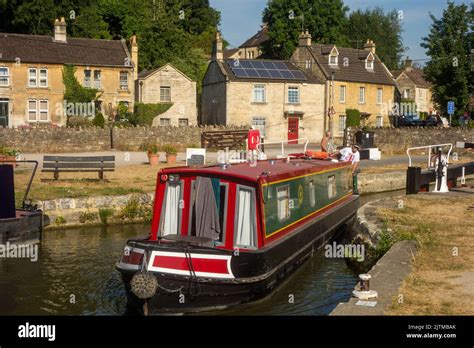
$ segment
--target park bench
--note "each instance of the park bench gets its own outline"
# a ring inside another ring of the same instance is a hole
[[[99,178],[102,181],[104,177],[104,172],[111,172],[115,170],[115,156],[86,156],[82,157],[66,156],[43,156],[43,167],[42,172],[54,172],[54,180],[58,180],[60,172],[98,172]]]

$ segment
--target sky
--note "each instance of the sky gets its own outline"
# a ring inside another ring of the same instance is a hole
[[[432,21],[429,16],[430,11],[437,18],[441,17],[443,9],[447,7],[447,0],[442,0],[344,0],[345,4],[349,7],[350,11],[360,9],[372,8],[378,6],[387,12],[393,10],[402,11],[403,43],[407,49],[404,54],[414,60],[420,60],[419,63],[423,65],[427,58],[425,51],[420,45],[422,38],[428,35]],[[260,28],[263,9],[266,7],[267,0],[210,0],[211,6],[221,12],[221,30],[225,39],[230,43],[232,47],[237,47],[257,32]],[[456,4],[464,3],[469,4],[471,1],[455,0]]]

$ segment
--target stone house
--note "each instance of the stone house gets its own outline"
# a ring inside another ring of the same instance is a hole
[[[367,126],[383,127],[389,124],[389,112],[394,99],[395,83],[390,72],[376,54],[375,42],[368,40],[362,49],[345,48],[334,45],[316,44],[312,43],[312,36],[306,31],[299,36],[299,44],[289,61],[302,68],[307,74],[315,75],[324,82],[325,129],[331,129],[334,137],[343,137],[346,121],[346,109],[358,109],[365,120]]]
[[[413,67],[413,61],[407,58],[404,64],[404,68],[400,70],[396,70],[392,72],[395,79],[397,88],[401,98],[405,101],[408,99],[413,101],[416,105],[416,111],[428,113],[430,114],[434,112],[434,104],[432,100],[432,95],[430,90],[431,84],[425,80],[423,70]]]
[[[203,81],[202,102],[202,124],[209,125],[222,125],[253,126],[259,129],[267,141],[294,140],[300,138],[307,138],[311,141],[320,141],[324,130],[324,84],[317,76],[307,73],[288,61],[264,60],[229,59],[225,60],[222,49],[222,40],[218,32],[214,46],[212,60],[209,65]]]
[[[138,74],[138,87],[136,95],[136,101],[142,103],[148,104],[171,103],[172,105],[166,112],[156,117],[153,122],[153,126],[180,126],[197,125],[197,107],[196,82],[191,79],[172,65],[168,64],[150,71],[146,70],[142,71]]]
[[[91,110],[99,108],[106,115],[114,113],[119,103],[124,102],[132,111],[134,99],[134,81],[137,77],[137,70],[133,67],[138,66],[138,48],[135,35],[130,38],[131,47],[130,51],[124,40],[101,40],[67,37],[66,23],[63,17],[54,23],[54,37],[46,36],[0,33],[0,125],[10,127],[32,124],[46,124],[65,125],[68,114],[91,108],[81,105],[70,105],[64,98],[65,87],[63,81],[63,65],[74,65],[77,69],[75,75],[78,81],[85,87],[98,89],[100,97]]]
[[[224,51],[224,58],[229,59],[254,59],[261,58],[262,54],[261,47],[263,43],[269,39],[267,25],[263,24],[258,32],[250,38],[237,48],[232,49],[228,49]]]

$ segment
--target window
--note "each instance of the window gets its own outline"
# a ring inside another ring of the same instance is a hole
[[[299,102],[299,87],[290,87],[292,86],[288,87],[288,103],[293,104],[298,104]]]
[[[160,118],[160,126],[171,126],[171,122],[170,118]]]
[[[89,88],[91,87],[91,70],[84,70],[84,87]]]
[[[9,86],[9,68],[7,67],[0,67],[0,86]]]
[[[29,71],[28,75],[29,77],[28,82],[28,86],[31,87],[37,87],[37,69],[35,68],[31,68],[27,71]]]
[[[410,89],[404,89],[403,94],[403,98],[407,99],[410,98]]]
[[[383,116],[377,116],[376,119],[376,127],[378,128],[382,128],[383,126]]]
[[[39,86],[42,87],[47,87],[48,85],[48,70],[46,69],[39,69]]]
[[[336,196],[337,194],[336,178],[335,175],[332,175],[328,177],[328,198],[332,198]]]
[[[338,64],[338,56],[336,55],[330,55],[329,58],[329,65],[333,66],[337,66]]]
[[[128,72],[125,71],[121,71],[120,74],[120,89],[123,90],[128,90]]]
[[[312,68],[312,61],[313,60],[310,59],[306,60],[306,68],[307,70],[311,70]]]
[[[277,188],[277,201],[278,217],[279,221],[287,220],[290,216],[290,206],[289,208],[290,194],[289,187],[290,186],[286,185],[285,186],[281,186]]]
[[[253,94],[253,102],[258,103],[263,103],[266,101],[265,94],[265,85],[254,85]]]
[[[364,104],[365,102],[365,87],[360,87],[359,90],[359,104]]]
[[[263,139],[265,136],[265,132],[266,118],[262,117],[253,117],[252,120],[252,127],[253,125],[254,129],[258,129],[260,131],[260,135]]]
[[[340,85],[340,103],[345,103],[346,99],[346,86],[342,85],[341,87]]]
[[[254,190],[246,187],[238,186],[237,202],[237,216],[235,228],[234,246],[249,248],[254,248],[257,246],[256,221],[255,214],[256,210],[254,200]]]
[[[310,206],[313,207],[314,207],[316,202],[315,187],[314,182],[312,179],[309,183],[309,190]]]
[[[377,94],[376,101],[377,105],[381,105],[383,101],[383,90],[382,88],[378,88],[377,90]]]
[[[166,187],[165,198],[163,201],[164,205],[162,209],[162,218],[160,232],[161,236],[172,234],[178,234],[181,215],[180,203],[182,187],[180,182],[168,182]]]
[[[47,87],[48,85],[48,70],[46,69],[29,68],[28,71],[28,86],[31,87]]]
[[[99,70],[94,70],[94,88],[97,89],[101,89],[101,71]]]
[[[171,88],[169,87],[160,87],[160,101],[163,102],[170,102],[171,100]]]
[[[37,100],[31,99],[29,100],[28,101],[28,121],[33,122],[47,122],[49,119],[49,104],[47,100]]]
[[[179,127],[187,127],[188,125],[188,119],[186,118],[180,118],[178,121]]]
[[[374,68],[374,63],[373,56],[372,58],[369,54],[369,56],[366,60],[365,62],[365,66],[367,70],[373,70]]]
[[[339,135],[343,136],[344,135],[344,131],[346,127],[346,115],[340,115],[339,118],[339,125],[338,129],[339,131]]]

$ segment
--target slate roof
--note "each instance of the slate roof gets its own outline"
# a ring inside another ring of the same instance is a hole
[[[369,83],[391,85],[396,85],[388,71],[375,53],[374,70],[365,69],[365,60],[370,52],[365,50],[341,47],[335,46],[339,53],[338,60],[338,66],[329,66],[329,55],[335,45],[313,44],[310,48],[312,55],[318,63],[327,79],[331,79],[333,71],[334,73],[334,79],[338,81]],[[347,58],[348,65],[344,65],[344,58]]]
[[[308,73],[302,69],[288,61],[276,60],[258,59],[257,61],[265,62],[272,61],[276,61],[284,63],[290,70],[299,70],[304,73],[305,79],[297,80],[293,79],[291,80],[287,79],[257,78],[239,77],[235,76],[230,67],[227,61],[217,61],[220,67],[222,72],[228,77],[230,81],[245,82],[254,82],[277,83],[306,83],[321,84],[325,83],[313,74]],[[249,61],[249,60],[242,59],[239,59],[240,62]],[[250,60],[251,62],[256,60]]]
[[[261,44],[269,39],[268,32],[268,30],[266,26],[265,26],[254,35],[242,44],[239,48],[252,47],[257,47],[261,46]]]
[[[233,49],[228,49],[224,50],[223,55],[224,55],[224,59],[227,59],[239,51],[239,49],[237,48],[231,48]]]
[[[394,78],[398,78],[401,74],[401,73],[405,73],[413,82],[417,87],[426,88],[430,88],[431,84],[427,81],[425,80],[423,71],[420,69],[414,68],[410,71],[402,69],[400,70],[395,70],[391,73],[394,75]]]
[[[101,40],[81,38],[67,38],[67,42],[57,42],[50,36],[29,35],[6,33],[0,33],[0,50],[1,56],[0,61],[15,61],[18,57],[22,62],[42,64],[48,63],[53,64],[69,64],[87,66],[132,67],[126,65],[127,61],[126,58],[130,58],[125,42],[118,40]]]

